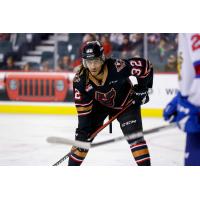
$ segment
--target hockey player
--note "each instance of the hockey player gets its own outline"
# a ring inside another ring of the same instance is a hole
[[[200,166],[200,87],[200,34],[179,34],[178,64],[180,91],[164,109],[164,119],[172,122],[176,122],[179,128],[187,133],[186,137],[185,160],[185,165],[196,166]]]
[[[81,141],[92,142],[94,138],[90,138],[91,134],[95,132],[99,127],[103,125],[104,119],[108,116],[113,116],[116,114],[130,102],[132,102],[131,106],[126,109],[117,119],[124,135],[131,134],[135,132],[142,131],[142,125],[140,105],[149,102],[148,92],[148,88],[152,88],[153,74],[152,66],[149,61],[142,58],[134,58],[126,60],[118,59],[106,59],[104,55],[104,50],[101,44],[97,41],[93,41],[87,43],[83,49],[82,56],[82,64],[79,70],[76,74],[73,82],[75,103],[78,115],[78,127],[76,130],[75,139]],[[133,140],[128,140],[132,154],[137,164],[143,166],[151,166],[150,157],[148,148],[144,137]],[[68,164],[70,166],[80,166],[89,151],[81,148],[72,147],[71,153]],[[138,85],[133,86],[128,76],[133,76],[137,77]]]

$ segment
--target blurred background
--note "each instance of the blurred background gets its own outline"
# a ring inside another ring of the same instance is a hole
[[[103,45],[105,50],[105,54],[107,57],[122,58],[128,58],[137,56],[148,57],[154,64],[156,72],[175,72],[176,70],[177,33],[151,33],[147,34],[135,33],[103,33],[99,34],[85,33],[68,33],[64,34],[38,33],[30,34],[32,33],[0,33],[0,70],[44,71],[44,72],[53,71],[69,71],[73,72],[78,64],[81,62],[80,57],[82,47],[86,42],[98,39]]]
[[[149,59],[153,64],[156,73],[172,74],[176,72],[176,68],[177,60],[176,56],[177,52],[177,33],[90,33],[63,33],[59,34],[49,33],[0,33],[0,100],[29,101],[55,102],[64,101],[73,102],[72,91],[72,81],[78,65],[81,65],[81,51],[86,42],[99,39],[104,47],[105,55],[107,57],[117,58],[144,57]]]

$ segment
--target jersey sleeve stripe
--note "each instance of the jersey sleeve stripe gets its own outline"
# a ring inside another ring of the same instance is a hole
[[[88,112],[78,113],[78,116],[84,116],[89,114],[93,111],[91,110]]]
[[[88,103],[81,104],[79,103],[75,103],[76,106],[83,106],[81,107],[85,106],[88,106],[93,103],[93,100],[92,100]]]
[[[92,104],[91,106],[83,107],[76,107],[77,111],[80,112],[84,111],[88,111],[92,109]]]
[[[197,76],[200,76],[200,60],[199,60],[195,62],[194,61],[193,65],[195,68],[195,72]]]
[[[192,64],[195,66],[196,66],[200,65],[200,60],[196,61]]]

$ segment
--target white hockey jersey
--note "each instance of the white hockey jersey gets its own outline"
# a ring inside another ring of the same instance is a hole
[[[180,91],[183,96],[188,96],[188,100],[193,104],[197,106],[200,106],[200,34],[198,33],[180,33],[178,43],[179,41],[178,54],[178,65],[179,77]]]

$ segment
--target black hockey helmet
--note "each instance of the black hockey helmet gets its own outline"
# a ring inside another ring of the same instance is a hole
[[[101,45],[99,41],[90,41],[92,42],[87,42],[83,49],[82,54],[83,63],[84,67],[88,67],[85,64],[85,60],[92,60],[98,58],[100,58],[103,62],[105,61],[104,50],[103,46]]]

